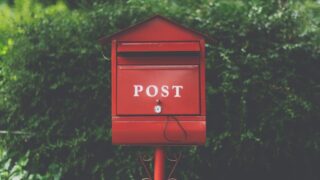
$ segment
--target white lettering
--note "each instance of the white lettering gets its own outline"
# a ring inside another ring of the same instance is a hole
[[[175,93],[174,97],[181,97],[180,93],[180,89],[183,89],[183,86],[177,86],[173,85],[172,87],[173,91],[175,88],[176,93]]]
[[[145,93],[148,97],[155,97],[159,94],[159,90],[161,94],[161,97],[170,97],[168,96],[172,93],[175,98],[180,98],[181,96],[181,90],[185,88],[184,87],[180,85],[172,85],[171,87],[167,85],[163,85],[159,87],[155,85],[150,85],[146,87],[146,89],[145,90],[143,85],[133,85],[134,91],[133,97],[140,97],[141,93]],[[174,92],[169,92],[172,91]]]
[[[168,92],[169,88],[169,87],[165,85],[161,87],[161,92],[162,90],[161,96],[164,97],[168,97],[169,95],[169,90]]]
[[[157,86],[153,85],[149,85],[146,89],[146,92],[147,96],[151,97],[155,97],[158,93],[158,89]],[[155,89],[153,90],[153,94],[150,94],[150,90],[151,88]]]
[[[133,85],[134,89],[134,97],[139,97],[139,92],[142,92],[143,90],[143,86],[141,85]]]

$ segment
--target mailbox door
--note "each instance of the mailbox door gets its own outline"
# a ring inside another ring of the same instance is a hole
[[[118,65],[117,72],[118,75],[117,80],[117,114],[120,115],[196,115],[200,114],[199,74],[199,65]],[[161,109],[156,110],[156,106]]]

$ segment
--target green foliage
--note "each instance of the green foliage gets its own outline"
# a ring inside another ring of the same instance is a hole
[[[49,14],[57,13],[59,12],[66,11],[67,9],[66,5],[64,3],[60,2],[56,4],[44,8],[42,4],[35,0],[30,0],[26,1],[22,0],[14,0],[14,4],[13,6],[9,6],[8,4],[0,2],[0,53],[0,57],[5,54],[7,47],[7,40],[9,39],[8,35],[9,36],[13,34],[17,31],[22,31],[24,30],[14,26],[18,23],[25,22],[30,22],[34,19],[32,18],[40,17],[44,15],[44,13]]]
[[[27,21],[22,21],[13,26],[18,30],[4,41],[6,47],[0,66],[0,96],[0,126],[13,130],[21,130],[31,134],[27,137],[10,135],[6,139],[11,157],[22,157],[29,151],[28,164],[24,165],[29,171],[43,174],[61,172],[62,179],[109,179],[116,180],[140,178],[143,172],[137,161],[137,153],[145,148],[111,146],[110,113],[110,64],[101,57],[102,50],[98,44],[97,39],[136,23],[154,14],[161,14],[213,37],[216,42],[207,45],[207,138],[206,147],[176,148],[170,151],[183,151],[186,157],[179,166],[177,176],[181,179],[259,179],[319,179],[320,175],[317,169],[320,161],[320,132],[317,122],[320,117],[319,60],[320,55],[319,4],[313,1],[262,1],[257,0],[241,1],[208,0],[194,1],[189,0],[157,1],[130,0],[126,2],[92,3],[86,8],[70,11],[48,11]],[[110,45],[106,52],[109,57]]]
[[[3,61],[4,57],[12,47],[14,43],[14,39],[12,37],[17,33],[21,33],[25,30],[17,24],[26,23],[31,23],[34,18],[38,18],[48,14],[54,14],[62,12],[67,10],[66,5],[61,1],[54,4],[50,6],[45,7],[36,0],[30,0],[26,1],[22,0],[14,0],[12,5],[9,5],[5,3],[0,2],[0,63],[0,95],[4,96],[0,100],[0,117],[3,116],[4,112],[8,110],[10,111],[6,105],[7,97],[2,93],[6,91],[4,85],[5,81],[5,77],[12,80],[15,79],[15,76],[9,76],[8,71],[4,70],[3,67],[5,65]]]
[[[51,179],[56,180],[61,179],[61,172],[57,171],[54,169],[56,171],[52,171],[52,173],[48,173],[44,175],[36,174],[29,173],[26,169],[27,164],[28,164],[30,153],[28,152],[17,160],[14,164],[13,159],[8,156],[8,152],[2,147],[0,147],[0,179],[17,180],[44,180]]]

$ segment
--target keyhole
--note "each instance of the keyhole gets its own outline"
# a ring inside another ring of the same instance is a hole
[[[162,109],[163,108],[159,105],[156,105],[154,108],[155,113],[159,114],[160,112],[161,114]]]
[[[159,114],[160,112],[161,114],[162,109],[160,100],[158,98],[156,101],[157,104],[154,108],[155,113]]]

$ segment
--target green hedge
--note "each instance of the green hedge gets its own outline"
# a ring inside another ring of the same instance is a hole
[[[151,153],[152,148],[127,147],[111,146],[110,107],[110,64],[101,55],[101,49],[97,41],[100,37],[110,34],[140,21],[154,14],[159,13],[196,30],[206,33],[216,40],[213,44],[207,44],[207,55],[207,143],[205,147],[176,148],[171,151],[183,151],[184,158],[176,171],[179,179],[281,179],[304,179],[315,180],[320,178],[318,169],[320,160],[320,132],[316,122],[320,119],[319,59],[320,55],[319,4],[311,1],[242,1],[204,0],[197,2],[191,0],[163,2],[132,0],[124,3],[94,4],[88,9],[81,9],[46,15],[19,26],[22,30],[13,36],[14,45],[4,58],[2,74],[4,78],[1,94],[5,99],[0,106],[6,111],[1,118],[1,125],[12,130],[22,130],[32,134],[26,137],[8,136],[7,140],[10,156],[18,156],[30,150],[30,160],[27,168],[32,172],[44,173],[53,169],[62,168],[63,179],[109,179],[113,180],[140,179],[143,172],[136,157],[139,151]],[[110,56],[110,47],[106,47],[107,56]]]

